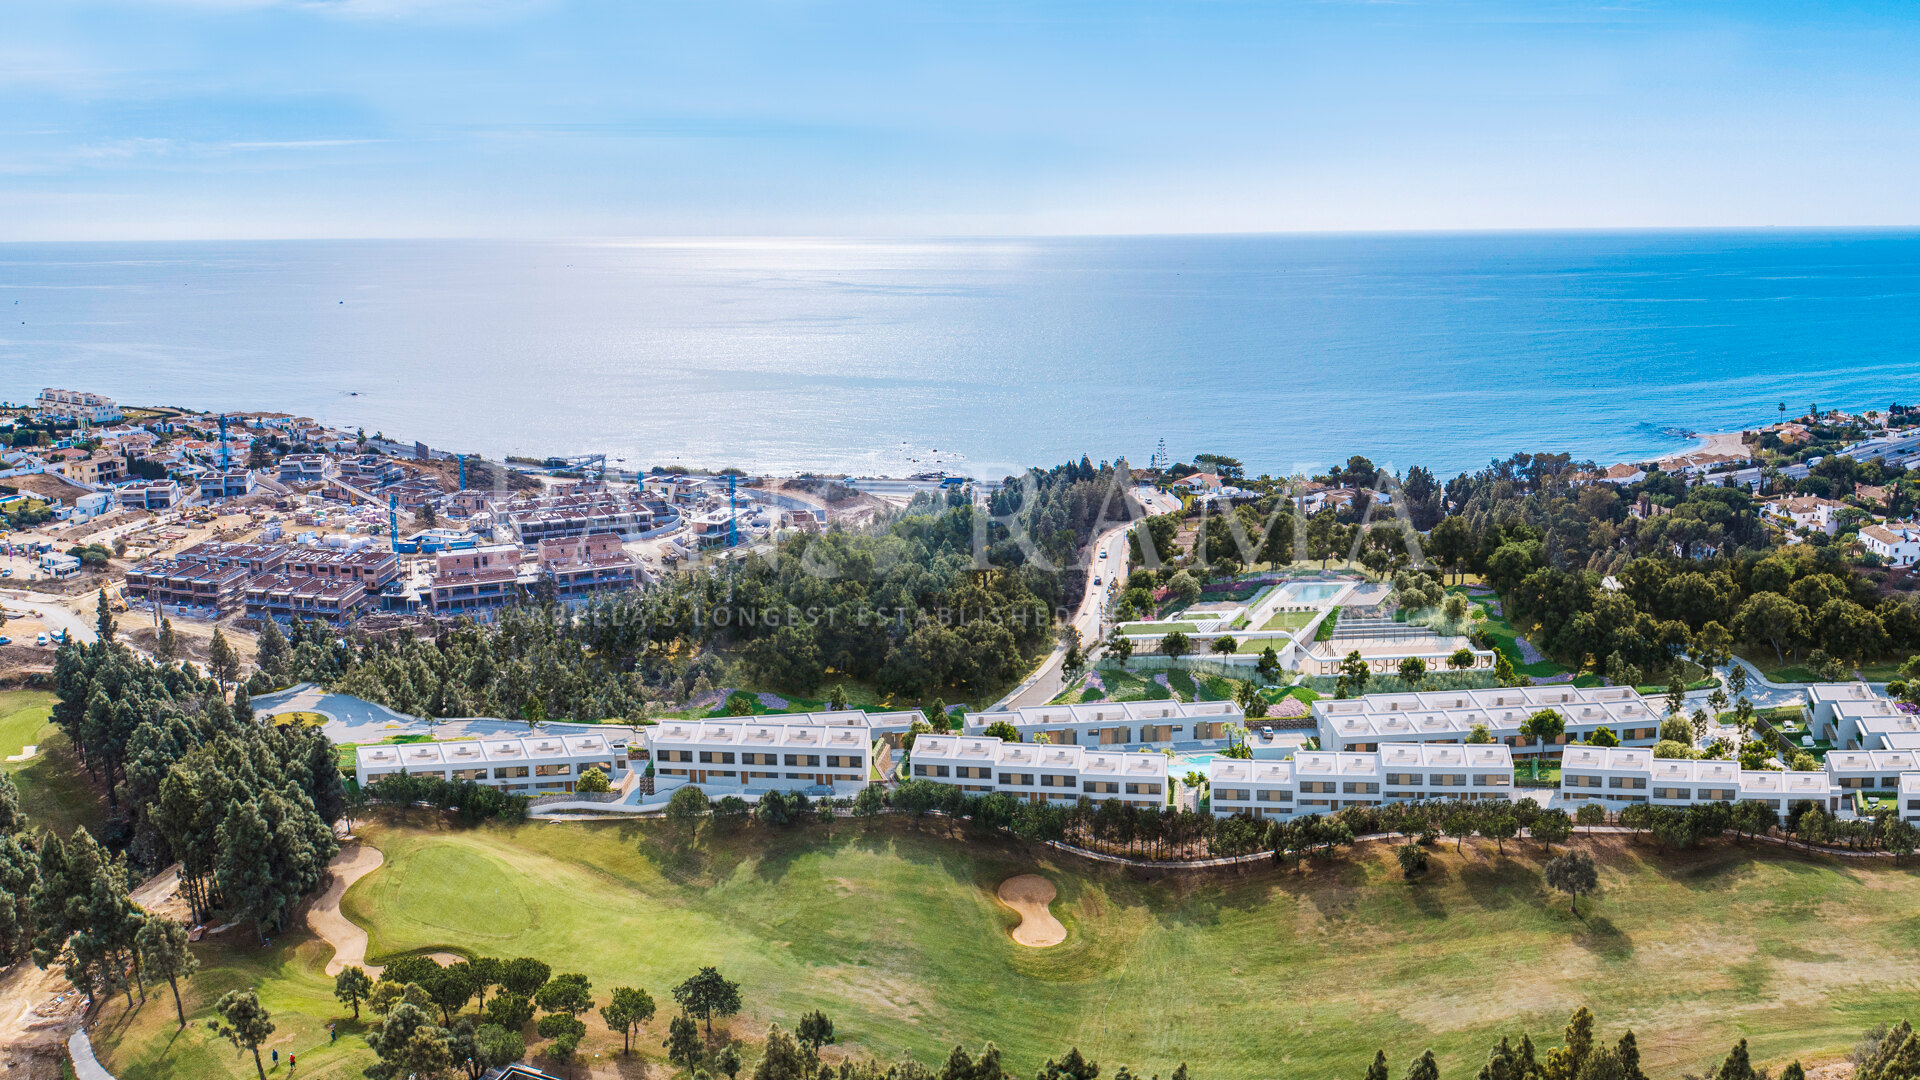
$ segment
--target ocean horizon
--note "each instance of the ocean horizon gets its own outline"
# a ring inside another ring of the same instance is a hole
[[[604,452],[628,468],[668,465],[897,475],[938,468],[987,478],[1085,456],[1145,463],[1162,438],[1176,460],[1211,451],[1242,458],[1252,474],[1315,471],[1359,453],[1398,470],[1420,464],[1446,476],[1519,452],[1564,452],[1602,462],[1644,459],[1686,448],[1683,434],[1752,428],[1817,404],[1859,410],[1912,398],[1920,355],[1920,231],[1767,230],[884,240],[290,241],[0,244],[0,396],[19,402],[50,386],[99,391],[126,403],[288,412],[489,457]]]

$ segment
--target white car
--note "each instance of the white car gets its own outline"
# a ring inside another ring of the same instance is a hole
[[[44,633],[40,633],[36,639],[36,646],[46,647],[49,643],[48,636]]]

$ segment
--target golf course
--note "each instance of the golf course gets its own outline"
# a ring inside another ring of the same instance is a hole
[[[1386,845],[1365,845],[1336,859],[1229,876],[1141,878],[1022,845],[948,840],[941,826],[890,819],[785,830],[688,831],[661,823],[547,824],[454,828],[421,810],[362,824],[359,832],[387,861],[346,892],[342,913],[369,931],[371,961],[415,949],[538,959],[588,975],[601,1002],[616,984],[645,987],[662,1006],[636,1046],[659,1069],[673,985],[708,964],[741,983],[745,1007],[730,1027],[747,1040],[818,1007],[834,1018],[840,1051],[939,1061],[953,1044],[996,1041],[1019,1076],[1075,1044],[1105,1065],[1164,1075],[1185,1060],[1196,1079],[1360,1076],[1377,1047],[1398,1064],[1432,1046],[1447,1076],[1470,1075],[1503,1033],[1554,1042],[1574,1007],[1590,1005],[1609,1038],[1632,1026],[1654,1076],[1702,1071],[1744,1035],[1758,1063],[1842,1055],[1865,1028],[1912,1012],[1920,969],[1920,872],[1724,842],[1672,857],[1624,836],[1576,837],[1601,863],[1601,888],[1570,915],[1566,897],[1543,887],[1537,844],[1438,846],[1423,880],[1404,882]],[[298,1054],[301,1077],[354,1077],[372,1059],[350,1022],[330,1044],[326,1025],[347,1015],[323,970],[332,950],[299,926],[263,947],[240,927],[202,948],[203,970],[185,987],[191,1019],[227,988],[256,986],[278,1029],[266,1046]],[[252,1062],[198,1022],[179,1032],[164,986],[130,1014],[123,999],[103,1007],[95,1042],[120,1080],[252,1076]],[[1023,916],[996,898],[1001,882],[1037,873],[1058,889],[1049,909],[1067,931],[1060,945],[1030,949],[1009,936]],[[617,1060],[618,1041],[592,1016],[577,1075],[642,1076],[641,1064]]]

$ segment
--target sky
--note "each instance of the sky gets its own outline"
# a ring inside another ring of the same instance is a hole
[[[1914,225],[1920,216],[1920,4],[1506,0],[1095,2],[743,0],[124,0],[0,0],[0,240],[469,236],[1134,234],[1296,231]]]

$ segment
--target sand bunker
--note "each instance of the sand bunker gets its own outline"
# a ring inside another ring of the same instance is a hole
[[[1018,944],[1038,948],[1056,945],[1065,940],[1066,930],[1050,911],[1049,906],[1058,892],[1050,881],[1038,875],[1024,874],[1007,879],[998,889],[998,899],[1022,916],[1022,922],[1011,931],[1012,938]]]

